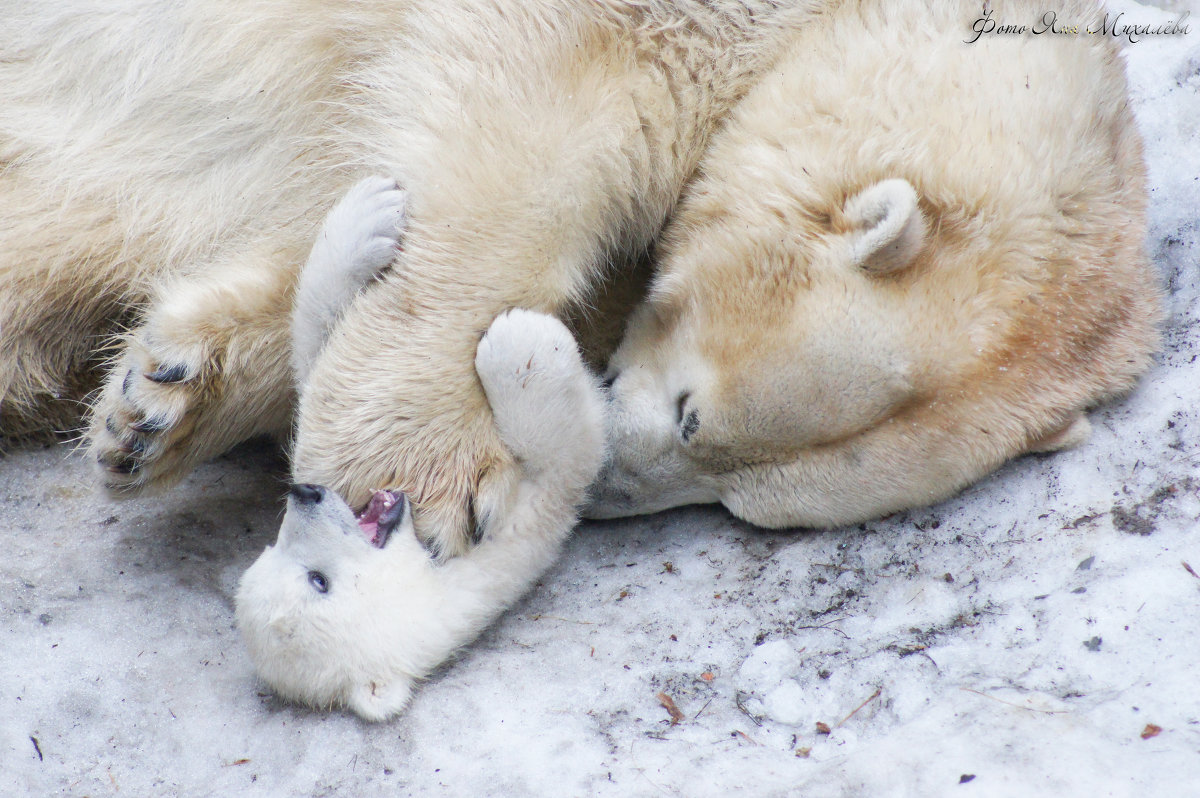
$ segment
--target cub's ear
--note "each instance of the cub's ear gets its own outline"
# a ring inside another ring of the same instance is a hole
[[[848,234],[853,265],[876,274],[886,274],[906,267],[923,247],[925,233],[925,220],[918,206],[916,192],[909,182],[902,179],[890,179],[872,185],[847,201],[843,210],[852,228]]]
[[[349,708],[363,719],[374,722],[381,722],[391,718],[403,710],[412,692],[409,680],[402,676],[396,675],[389,683],[372,682],[354,688],[347,702]]]

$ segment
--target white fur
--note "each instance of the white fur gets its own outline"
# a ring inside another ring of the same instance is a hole
[[[316,706],[345,705],[366,719],[383,720],[402,710],[415,683],[472,638],[522,594],[553,560],[574,523],[576,507],[603,460],[603,400],[594,378],[585,370],[573,338],[563,324],[550,316],[517,309],[496,317],[478,345],[474,365],[492,412],[496,431],[516,468],[498,467],[473,499],[482,540],[467,553],[438,563],[417,539],[410,509],[381,550],[368,543],[347,503],[333,491],[319,487],[324,498],[314,503],[293,491],[276,545],[268,547],[242,578],[237,599],[237,621],[260,676],[282,695]],[[308,363],[318,355],[329,328],[356,296],[395,256],[406,198],[390,178],[364,178],[331,210],[302,275],[293,324],[297,354],[297,380],[303,392]],[[309,578],[319,572],[327,590],[319,593]]]
[[[999,37],[967,47],[960,38],[975,11],[957,0],[778,3],[773,0],[365,0],[353,3],[11,0],[0,36],[0,432],[20,434],[68,419],[98,379],[98,342],[129,325],[92,409],[89,436],[107,490],[123,495],[169,486],[198,462],[253,434],[289,430],[293,411],[290,336],[296,280],[323,214],[362,173],[394,174],[409,192],[403,254],[334,321],[313,327],[293,452],[296,479],[325,484],[356,505],[375,487],[406,488],[415,498],[414,530],[443,554],[468,552],[470,508],[488,529],[504,529],[542,461],[515,462],[508,448],[546,453],[545,438],[524,414],[497,428],[472,362],[480,332],[512,306],[565,315],[586,305],[609,263],[623,264],[654,245],[663,270],[618,355],[612,432],[616,453],[600,487],[599,512],[637,512],[672,501],[720,498],[738,516],[769,525],[842,523],[941,498],[1029,447],[1077,439],[1086,407],[1129,386],[1148,363],[1158,302],[1142,250],[1142,166],[1114,45],[1097,37]],[[924,245],[912,258],[904,198],[890,191],[869,215],[845,201],[875,184],[907,180],[928,215]],[[349,700],[375,673],[353,665],[359,678],[304,694],[310,700]],[[872,268],[896,241],[908,268]],[[1067,0],[1062,16],[1092,14],[1089,4]],[[1035,12],[1034,2],[1013,0],[1013,16]]]

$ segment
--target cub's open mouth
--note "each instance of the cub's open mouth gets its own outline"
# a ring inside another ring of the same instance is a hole
[[[356,516],[358,525],[373,546],[381,549],[385,546],[390,535],[402,521],[408,508],[408,501],[404,493],[383,490],[375,492],[365,508]]]

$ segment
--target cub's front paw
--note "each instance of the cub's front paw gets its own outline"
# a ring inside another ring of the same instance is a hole
[[[569,466],[585,460],[590,462],[602,447],[603,401],[595,378],[586,370],[573,337],[561,322],[548,315],[516,308],[498,317],[478,345],[475,366],[492,409],[498,430],[506,447],[530,469],[537,470]]]
[[[406,216],[408,195],[390,178],[376,176],[364,179],[355,184],[329,213],[307,264],[302,279],[346,283],[355,290],[394,260],[399,249]]]
[[[303,383],[323,346],[331,328],[358,292],[392,262],[399,252],[407,205],[407,194],[390,178],[372,177],[356,183],[328,215],[301,274],[295,298],[292,319],[292,364],[296,382]]]

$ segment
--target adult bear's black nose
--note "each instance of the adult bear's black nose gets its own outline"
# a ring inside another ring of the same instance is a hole
[[[291,497],[301,504],[317,504],[321,502],[325,494],[325,488],[319,485],[307,484],[293,484],[289,490]]]

